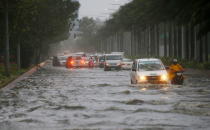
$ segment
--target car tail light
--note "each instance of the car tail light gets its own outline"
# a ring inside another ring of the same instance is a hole
[[[83,60],[81,60],[81,64],[85,64],[85,61]]]
[[[70,61],[70,64],[74,64],[74,61]]]

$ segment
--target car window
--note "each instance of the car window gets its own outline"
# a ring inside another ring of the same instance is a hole
[[[104,56],[100,57],[99,56],[99,61],[100,61],[104,60]]]
[[[59,57],[60,60],[66,60],[68,58],[66,57]]]
[[[112,56],[106,56],[106,60],[121,60],[121,56],[115,55],[117,56],[114,55]]]
[[[132,62],[132,60],[130,59],[123,59],[124,62]]]
[[[160,70],[164,70],[164,67],[162,63],[158,61],[146,61],[144,62],[140,62],[138,65],[138,70],[141,71],[153,71]]]
[[[72,58],[75,60],[79,60],[83,59],[79,56],[77,56]]]

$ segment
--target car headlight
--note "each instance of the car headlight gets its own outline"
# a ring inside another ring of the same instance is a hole
[[[117,63],[117,66],[121,65],[121,63]]]
[[[162,75],[161,77],[161,81],[167,81],[168,80],[168,76],[166,75]]]
[[[108,62],[107,64],[106,62],[106,66],[109,66]]]
[[[146,76],[140,76],[140,81],[143,82],[141,81],[146,81],[147,80]]]

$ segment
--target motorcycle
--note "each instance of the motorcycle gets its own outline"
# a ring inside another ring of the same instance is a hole
[[[175,75],[171,81],[171,84],[178,85],[183,85],[184,79],[183,72],[181,71],[173,73],[175,74]]]
[[[92,60],[90,60],[88,64],[90,68],[93,68],[94,66],[94,61]]]

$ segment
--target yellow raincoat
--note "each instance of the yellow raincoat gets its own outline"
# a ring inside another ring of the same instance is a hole
[[[184,68],[179,64],[171,64],[173,65],[169,66],[169,79],[172,80],[175,76],[175,72],[185,71],[184,70]]]

